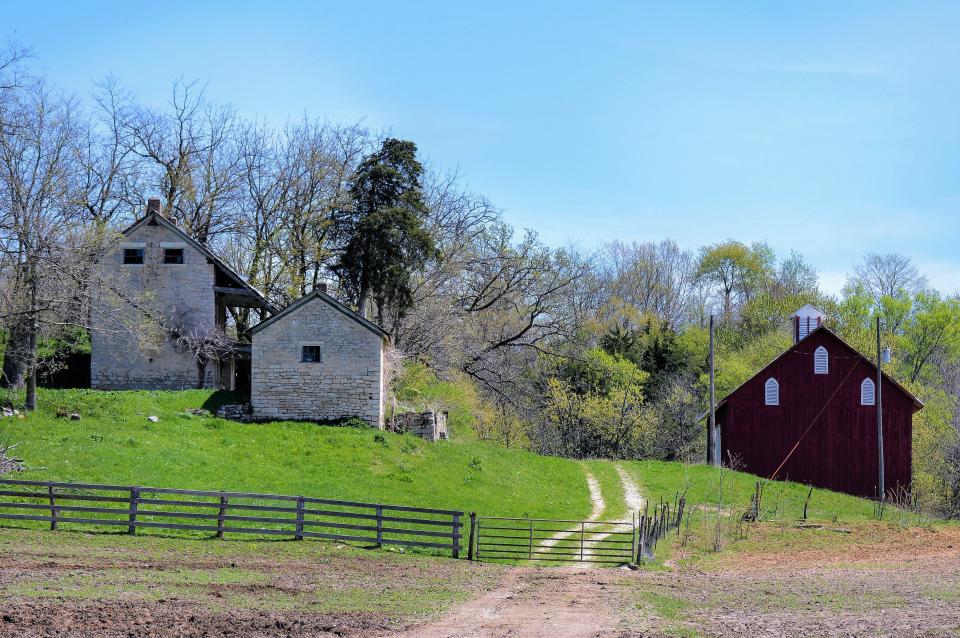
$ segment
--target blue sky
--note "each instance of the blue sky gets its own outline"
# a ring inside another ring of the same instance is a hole
[[[960,283],[960,2],[681,2],[631,3],[285,2],[22,3],[5,5],[0,37],[11,36],[34,48],[35,62],[54,82],[84,96],[92,81],[111,72],[148,103],[166,100],[172,78],[207,80],[210,95],[232,103],[241,114],[280,123],[307,114],[383,128],[415,141],[433,166],[458,168],[473,189],[490,196],[515,226],[535,228],[552,245],[573,241],[586,249],[611,239],[647,241],[670,237],[689,249],[731,237],[746,241],[766,240],[782,255],[796,248],[818,268],[825,288],[836,292],[853,264],[866,250],[908,253],[941,291],[955,292]]]

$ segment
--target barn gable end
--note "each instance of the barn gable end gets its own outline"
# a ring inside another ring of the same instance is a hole
[[[763,476],[802,482],[861,496],[872,496],[877,493],[878,469],[877,457],[876,406],[862,404],[862,386],[865,380],[876,380],[876,367],[872,362],[827,328],[819,326],[721,401],[717,410],[717,422],[720,427],[724,461],[734,460],[742,470]],[[916,398],[884,373],[883,382],[884,453],[887,491],[911,482],[912,414],[923,406]],[[775,379],[778,386],[777,405],[769,405],[769,379]],[[825,350],[828,356],[824,365],[823,356]]]

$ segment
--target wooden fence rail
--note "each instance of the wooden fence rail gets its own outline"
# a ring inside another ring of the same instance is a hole
[[[292,536],[297,540],[313,538],[363,543],[379,546],[388,544],[449,550],[454,558],[459,558],[463,512],[457,511],[285,495],[39,481],[0,479],[0,520],[34,521],[49,522],[53,531],[65,524],[123,526],[131,535],[141,528],[207,531],[222,539],[225,533]]]

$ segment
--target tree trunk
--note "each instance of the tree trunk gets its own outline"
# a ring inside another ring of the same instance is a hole
[[[197,359],[197,366],[198,376],[196,389],[203,389],[205,384],[205,375],[207,364],[206,359]]]
[[[20,315],[13,323],[9,324],[7,339],[4,355],[2,370],[0,374],[0,388],[17,388],[22,386],[25,380],[27,365],[27,356],[29,336],[29,326],[25,316]]]
[[[358,311],[364,318],[368,318],[368,310],[369,288],[365,287],[362,287],[359,293],[358,300]]]
[[[37,344],[39,328],[39,321],[37,299],[37,284],[35,267],[30,266],[30,302],[28,344],[27,357],[27,367],[25,409],[30,412],[36,409],[37,371]]]

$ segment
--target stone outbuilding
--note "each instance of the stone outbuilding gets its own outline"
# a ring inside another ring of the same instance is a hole
[[[101,283],[93,289],[94,316],[99,323],[91,333],[90,386],[96,389],[155,389],[176,390],[200,386],[246,392],[249,386],[249,347],[239,341],[231,343],[227,354],[203,367],[202,377],[196,358],[172,337],[170,327],[194,335],[227,334],[229,309],[251,309],[252,321],[276,311],[275,307],[257,290],[203,245],[196,241],[160,213],[160,200],[150,199],[145,215],[121,232],[121,239],[100,257]],[[166,329],[151,328],[155,321],[143,321],[144,314],[150,314],[164,323]],[[104,325],[112,319],[116,325]]]
[[[323,421],[357,416],[375,427],[383,427],[384,411],[384,356],[388,333],[318,288],[249,330],[252,344],[251,404],[254,419],[287,419]]]

